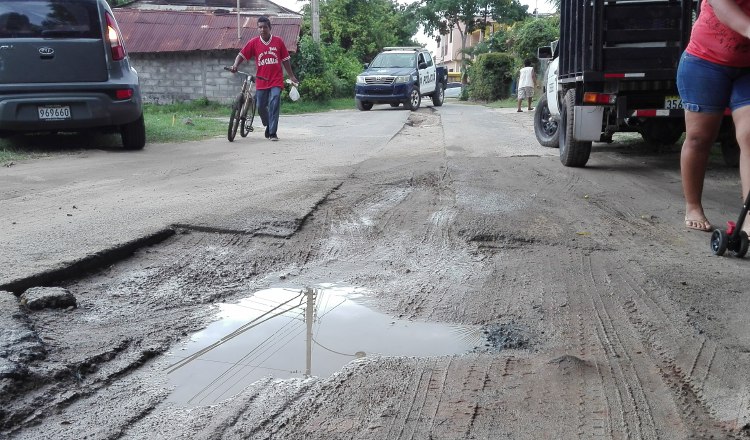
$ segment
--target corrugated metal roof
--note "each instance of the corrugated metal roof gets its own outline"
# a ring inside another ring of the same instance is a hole
[[[120,8],[113,10],[124,39],[127,52],[136,53],[173,52],[226,49],[241,49],[248,40],[258,35],[257,24],[257,16],[241,15],[240,19],[241,37],[237,39],[237,14],[216,15],[209,12],[187,11],[163,11]],[[272,26],[272,34],[282,38],[290,52],[296,52],[302,18],[298,16],[292,17],[269,16]]]

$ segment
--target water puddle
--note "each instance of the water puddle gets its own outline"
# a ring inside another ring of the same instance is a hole
[[[328,285],[314,289],[296,289],[277,288],[260,291],[236,304],[220,304],[220,319],[192,337],[181,350],[168,354],[166,371],[174,390],[168,400],[185,405],[207,405],[226,399],[259,379],[270,377],[281,379],[315,376],[327,377],[355,358],[375,355],[398,356],[439,356],[465,353],[486,343],[481,328],[398,320],[368,308],[361,289]]]

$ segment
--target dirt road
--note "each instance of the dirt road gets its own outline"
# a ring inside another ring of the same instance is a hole
[[[235,198],[223,210],[161,225],[174,232],[102,268],[55,282],[76,297],[77,307],[30,310],[9,293],[1,297],[4,347],[0,354],[0,433],[9,438],[408,439],[541,439],[615,438],[648,439],[747,438],[750,430],[750,330],[749,261],[709,254],[709,235],[683,228],[677,147],[657,153],[639,144],[597,145],[586,169],[564,168],[553,150],[538,147],[533,138],[530,114],[450,104],[413,113],[389,110],[365,113],[374,127],[380,118],[401,115],[407,123],[369,152],[352,154],[318,186],[316,172],[297,180],[317,189],[284,210],[282,200],[266,211],[258,200]],[[370,353],[349,362],[331,376],[258,380],[231,397],[210,404],[188,405],[170,400],[169,358],[216,316],[213,304],[237,302],[267,288],[300,289],[334,283],[365,289],[360,301],[395,320],[451,324],[481,329],[487,341],[465,352],[438,356],[379,355]],[[737,172],[714,160],[706,183],[706,208],[714,225],[736,217],[741,206]],[[261,229],[237,227],[249,205]],[[34,277],[6,277],[6,289],[33,284]],[[228,183],[219,176],[203,191],[220,194]],[[34,193],[18,187],[13,196],[34,199]],[[72,272],[58,271],[53,274],[61,279]]]

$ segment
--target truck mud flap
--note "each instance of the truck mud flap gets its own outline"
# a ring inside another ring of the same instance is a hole
[[[574,109],[574,138],[579,141],[599,141],[601,137],[604,108],[601,106],[576,106]]]

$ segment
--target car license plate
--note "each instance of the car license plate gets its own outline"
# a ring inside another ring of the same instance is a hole
[[[40,120],[60,120],[71,119],[70,107],[66,105],[47,105],[43,106],[38,106],[38,116]]]
[[[669,110],[676,109],[683,109],[681,97],[677,96],[667,96],[666,98],[665,96],[664,108]]]

